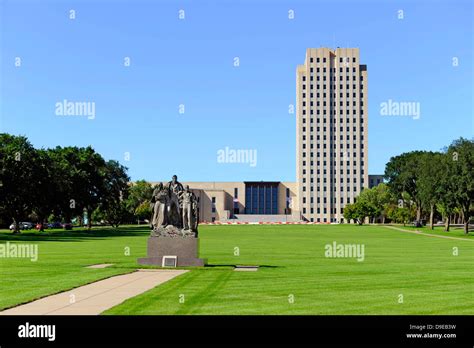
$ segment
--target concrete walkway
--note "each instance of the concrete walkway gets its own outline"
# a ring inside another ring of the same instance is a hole
[[[456,240],[467,241],[474,242],[474,240],[467,239],[467,238],[439,235],[421,232],[416,230],[417,231],[412,231],[401,228],[400,228],[393,226],[383,226],[383,227],[402,232],[415,234],[427,236],[432,237],[447,239]]]
[[[112,307],[121,303],[127,299],[138,295],[188,271],[186,270],[153,270],[141,270],[128,274],[116,276],[73,289],[69,291],[47,297],[0,312],[0,315],[97,315]]]

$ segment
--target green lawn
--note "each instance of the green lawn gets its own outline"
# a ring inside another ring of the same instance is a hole
[[[474,238],[469,236],[464,240],[454,240],[404,233],[377,226],[331,225],[246,225],[242,226],[200,226],[201,257],[207,258],[211,267],[195,269],[107,311],[106,314],[474,314]],[[113,275],[132,271],[138,267],[135,258],[145,256],[148,229],[129,226],[119,230],[101,229],[90,232],[81,231],[61,232],[40,236],[35,232],[18,236],[0,232],[0,242],[39,242],[40,257],[36,263],[20,259],[0,259],[0,309]],[[365,260],[361,262],[348,258],[326,258],[324,246],[333,242],[365,244]],[[232,267],[237,264],[260,265],[258,272],[235,272]],[[84,266],[97,263],[115,263],[114,267],[100,270],[85,269]],[[462,236],[455,231],[448,233],[435,231],[440,234]],[[453,247],[459,248],[459,256],[453,256]],[[123,254],[126,247],[130,248],[130,256]],[[235,247],[239,248],[239,256],[234,255]],[[399,303],[399,295],[403,295],[403,303]]]
[[[109,228],[96,228],[90,232],[82,230],[67,231],[57,230],[51,232],[39,233],[35,231],[23,231],[21,235],[14,235],[6,231],[0,231],[0,243],[4,244],[7,242],[38,243],[38,261],[32,263],[29,259],[11,258],[0,258],[0,309],[9,307],[51,294],[59,292],[115,275],[134,271],[137,267],[136,258],[146,254],[146,236],[150,233],[143,228],[127,227],[116,231]],[[88,269],[83,267],[100,263],[114,263],[114,267],[103,269]],[[130,256],[124,254],[129,250]]]

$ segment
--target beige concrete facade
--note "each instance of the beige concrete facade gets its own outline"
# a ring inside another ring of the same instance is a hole
[[[309,221],[320,222],[341,222],[343,218],[343,209],[346,204],[352,203],[362,189],[368,186],[368,107],[367,68],[359,62],[359,48],[338,48],[334,50],[326,48],[311,48],[306,51],[305,64],[297,66],[296,77],[297,108],[296,142],[296,169],[298,200],[302,218]]]
[[[200,207],[200,222],[207,222],[220,221],[222,222],[234,219],[235,215],[246,214],[251,214],[246,209],[246,185],[250,183],[242,182],[181,182],[184,186],[189,185],[190,189],[199,197]],[[299,219],[299,214],[297,194],[297,186],[295,182],[271,182],[278,187],[277,210],[276,215],[290,215],[293,220]],[[250,182],[257,185],[260,182]],[[159,182],[152,182],[153,186]]]

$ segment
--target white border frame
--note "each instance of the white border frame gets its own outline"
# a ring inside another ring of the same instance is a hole
[[[162,267],[168,267],[176,268],[177,266],[177,256],[173,255],[164,255],[162,258]],[[165,259],[174,259],[175,261],[175,265],[174,267],[172,266],[165,266]]]

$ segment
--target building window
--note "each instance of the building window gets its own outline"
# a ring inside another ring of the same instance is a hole
[[[213,212],[211,213],[215,213],[216,211],[216,197],[211,197],[212,207],[211,211]]]
[[[290,193],[290,189],[288,188],[286,188],[286,205],[287,213],[290,206],[290,200],[291,202]]]
[[[246,182],[245,208],[247,214],[278,214],[278,182]]]

